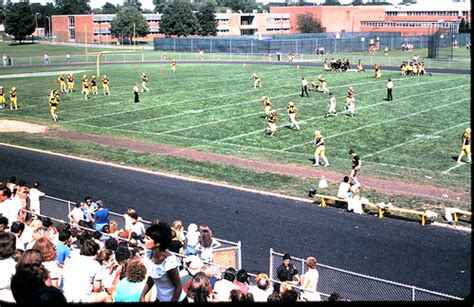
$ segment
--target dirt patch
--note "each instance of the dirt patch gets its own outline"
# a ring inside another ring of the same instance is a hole
[[[23,132],[36,134],[41,133],[46,133],[47,131],[47,126],[36,124],[19,121],[13,120],[0,120],[0,132]]]
[[[56,137],[86,142],[90,142],[138,152],[149,153],[171,156],[197,161],[224,164],[249,169],[301,177],[319,179],[324,175],[328,182],[337,184],[345,174],[325,169],[319,169],[309,166],[304,166],[274,163],[251,160],[219,154],[199,151],[191,149],[181,148],[175,148],[170,146],[158,144],[154,144],[133,140],[78,132],[58,131],[51,131],[48,135]],[[471,193],[457,192],[450,189],[404,182],[399,181],[368,177],[363,177],[362,183],[366,188],[373,189],[383,194],[392,195],[398,194],[425,197],[430,199],[447,200],[457,200],[467,203],[471,203]]]

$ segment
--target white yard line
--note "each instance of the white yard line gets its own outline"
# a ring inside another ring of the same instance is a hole
[[[327,139],[354,132],[360,130],[368,128],[373,126],[391,122],[401,119],[424,113],[431,110],[437,109],[438,107],[430,109],[414,113],[401,117],[394,119],[379,122],[360,127],[343,132],[335,134],[325,137]],[[287,147],[282,150],[289,150],[298,147],[304,146],[315,141],[309,141],[303,143]],[[451,88],[446,88],[436,91],[432,91],[428,94],[432,94],[441,91],[452,90],[460,87],[471,86],[467,84]],[[417,94],[414,95],[408,96],[398,99],[397,98],[397,102],[411,98],[420,96]],[[382,102],[373,105],[361,107],[357,109],[361,109],[378,105],[383,104],[387,104],[387,102]],[[450,105],[455,103],[459,103],[461,101],[468,100],[471,98],[466,98],[453,103],[447,105]]]
[[[457,163],[456,165],[442,172],[442,174],[447,174],[451,171],[457,168],[467,164],[469,165],[471,163]]]
[[[431,139],[426,136],[431,136],[440,134],[446,131],[468,124],[470,122],[465,122],[458,124],[445,129],[439,130],[431,134],[425,135],[419,137],[415,137],[415,138],[405,142],[389,147],[386,148],[370,154],[364,154],[365,158],[380,154],[381,153],[400,147],[413,142],[430,140]]]

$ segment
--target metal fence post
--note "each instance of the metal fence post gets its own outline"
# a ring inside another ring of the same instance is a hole
[[[415,301],[415,287],[412,287],[412,301]]]
[[[68,203],[68,215],[71,213],[70,202],[69,200]]]
[[[238,241],[238,258],[239,256],[238,265],[239,269],[242,269],[242,263],[241,248],[241,241]]]
[[[272,258],[273,254],[273,248],[270,248],[270,252],[269,267],[270,265],[269,270],[269,276],[272,280],[273,276],[273,256]]]

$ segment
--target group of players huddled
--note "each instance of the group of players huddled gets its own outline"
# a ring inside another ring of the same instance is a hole
[[[9,100],[10,110],[16,109],[15,110],[19,109],[18,108],[17,97],[17,91],[16,87],[11,87],[9,91]],[[7,106],[6,100],[5,97],[5,90],[3,86],[0,86],[0,109],[6,108]]]

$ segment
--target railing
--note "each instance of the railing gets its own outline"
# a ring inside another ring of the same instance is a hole
[[[215,248],[213,252],[213,261],[212,265],[221,268],[233,267],[238,270],[242,268],[241,246],[241,242],[234,242],[216,238],[215,239],[221,244],[219,248]],[[75,205],[76,203],[74,202],[54,197],[46,195],[41,204],[41,212],[44,213],[49,217],[58,222],[68,222],[67,216]],[[119,228],[123,228],[125,224],[123,215],[112,211],[109,212],[110,216],[115,217]],[[141,220],[144,224],[149,225],[153,222],[146,220]]]
[[[350,301],[439,301],[462,300],[462,298],[403,284],[374,277],[341,269],[318,263],[317,266],[319,273],[318,291],[321,291],[322,297],[326,297],[328,293],[337,292]],[[269,276],[273,279],[277,279],[276,270],[282,262],[283,254],[275,252],[271,248],[270,253],[270,259]],[[307,270],[306,261],[300,258],[292,257],[292,261],[298,271],[303,275]]]

